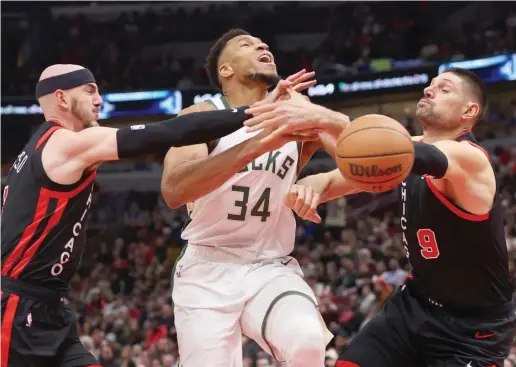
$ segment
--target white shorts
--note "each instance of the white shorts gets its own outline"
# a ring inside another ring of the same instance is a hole
[[[265,338],[267,317],[275,302],[285,295],[295,295],[303,302],[312,302],[317,307],[316,298],[311,288],[303,279],[303,273],[296,259],[289,256],[282,258],[258,261],[253,263],[242,263],[233,255],[225,253],[218,248],[189,245],[181,258],[177,262],[173,276],[173,289],[172,296],[174,304],[175,318],[181,364],[187,367],[208,365],[212,367],[242,367],[242,334],[254,340],[268,353],[273,355],[278,359],[282,358],[278,350],[272,350]],[[321,325],[324,329],[327,344],[333,336],[327,329],[321,317]]]

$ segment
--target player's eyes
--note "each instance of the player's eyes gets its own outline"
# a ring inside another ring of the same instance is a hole
[[[242,44],[241,47],[249,47],[249,44],[245,43],[246,44]]]

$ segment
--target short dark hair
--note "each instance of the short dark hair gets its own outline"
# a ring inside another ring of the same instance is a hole
[[[480,112],[476,120],[479,121],[483,119],[485,115],[487,108],[488,103],[487,96],[487,91],[486,87],[484,83],[478,75],[472,71],[466,69],[458,68],[451,68],[446,70],[442,73],[451,73],[459,77],[467,83],[473,93],[478,99],[480,108]]]
[[[218,89],[222,89],[222,86],[219,80],[218,75],[218,63],[220,56],[226,45],[228,41],[238,36],[245,35],[251,35],[246,31],[242,29],[236,28],[235,29],[231,29],[222,35],[214,44],[211,48],[207,56],[206,60],[205,69],[208,77],[212,86]]]

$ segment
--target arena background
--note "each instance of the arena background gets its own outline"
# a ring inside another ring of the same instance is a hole
[[[510,252],[513,277],[516,263],[516,180],[516,6],[510,2],[317,2],[2,2],[2,7],[2,88],[1,111],[2,139],[2,182],[15,158],[43,117],[34,95],[34,86],[43,68],[54,63],[74,63],[86,66],[95,73],[104,102],[100,124],[111,126],[157,121],[172,117],[185,107],[216,95],[203,69],[204,59],[213,40],[230,28],[241,27],[268,42],[282,77],[303,68],[316,70],[319,83],[307,93],[313,101],[354,116],[372,113],[386,114],[403,123],[412,134],[420,130],[412,114],[424,86],[443,69],[452,65],[473,70],[486,82],[491,96],[488,118],[476,126],[475,132],[496,163],[506,215],[507,243]],[[105,164],[99,170],[88,233],[88,247],[70,293],[70,300],[79,313],[78,325],[83,343],[107,367],[177,367],[177,348],[170,288],[172,266],[183,245],[179,232],[187,216],[185,209],[169,210],[163,204],[158,191],[164,151],[136,160]],[[403,279],[408,269],[400,241],[394,193],[363,194],[332,201],[320,207],[323,223],[319,225],[299,220],[295,255],[302,265],[307,279],[316,292],[324,319],[336,336],[327,350],[327,366],[333,366],[339,352]],[[244,337],[244,366],[276,366],[272,359]],[[321,151],[300,175],[331,170],[335,164]],[[516,349],[505,364],[516,367]]]

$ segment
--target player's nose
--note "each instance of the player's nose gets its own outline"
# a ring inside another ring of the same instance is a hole
[[[434,93],[433,88],[432,86],[429,86],[424,89],[424,96],[430,99],[434,97]]]
[[[103,104],[103,100],[101,96],[98,93],[97,95],[93,102],[94,106],[97,107],[101,106]]]
[[[257,50],[262,51],[267,51],[269,50],[269,46],[265,43],[264,42],[260,42],[257,46]]]

